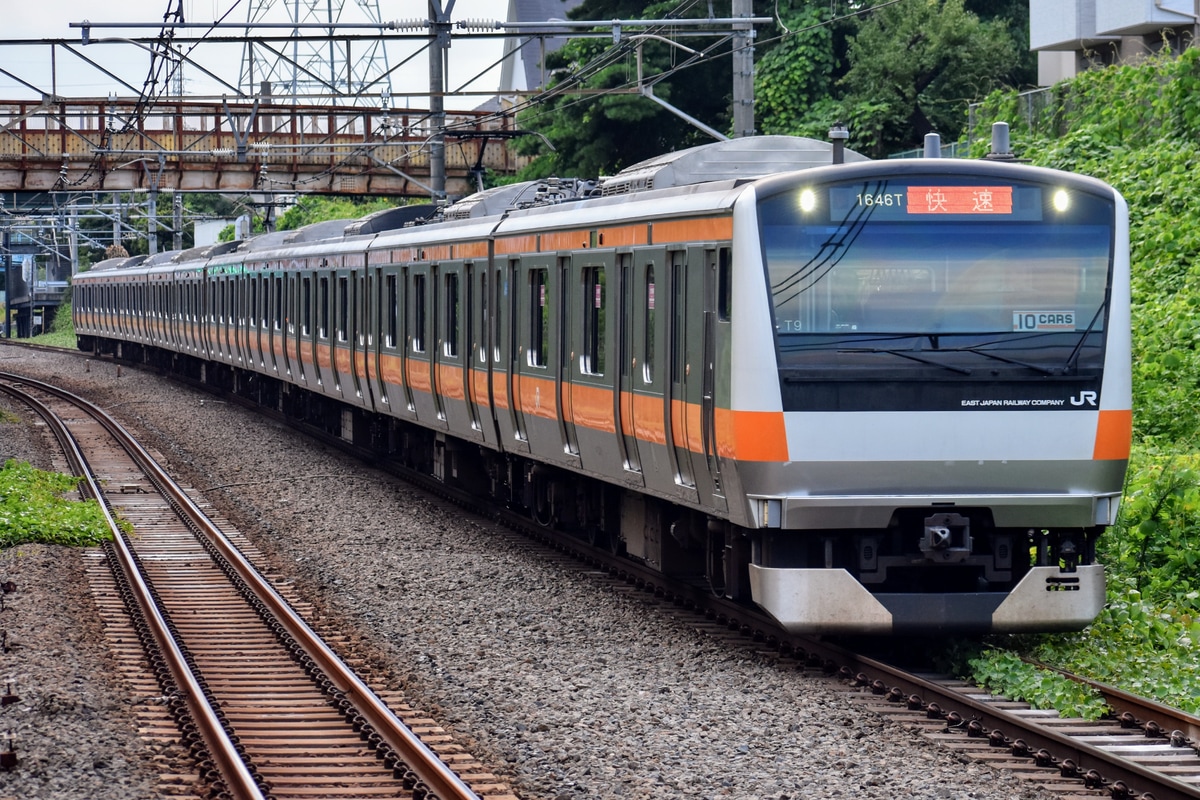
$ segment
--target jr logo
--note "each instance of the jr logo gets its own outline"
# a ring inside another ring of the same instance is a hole
[[[1074,406],[1082,406],[1086,405],[1095,407],[1097,404],[1097,392],[1084,390],[1076,397],[1070,397],[1070,403]]]

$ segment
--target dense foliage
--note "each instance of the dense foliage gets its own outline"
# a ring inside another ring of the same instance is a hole
[[[1028,49],[1028,0],[910,0],[900,3],[864,4],[848,0],[814,3],[804,0],[755,0],[754,15],[776,20],[756,29],[754,93],[757,132],[824,137],[836,121],[849,125],[852,147],[874,157],[919,146],[925,133],[935,130],[954,139],[963,126],[967,104],[1002,86],[1023,87],[1033,79],[1035,61]],[[638,53],[640,40],[642,83],[680,112],[720,132],[731,133],[732,75],[730,42],[667,31],[695,54],[657,40],[632,38],[627,30],[616,47],[609,38],[576,38],[546,60],[551,90],[519,115],[519,127],[543,133],[554,145],[553,151],[532,136],[516,144],[524,153],[538,156],[522,177],[531,178],[553,174],[589,177],[611,173],[654,155],[712,141],[708,134],[638,93]],[[581,20],[695,18],[728,13],[729,5],[666,2],[638,3],[627,0],[585,0],[570,16]]]
[[[80,479],[70,476],[37,470],[27,463],[9,459],[0,470],[0,549],[33,542],[67,545],[96,545],[111,538],[111,533],[95,500],[84,501],[68,500],[63,495],[75,489]]]
[[[980,109],[984,127],[996,119],[1012,124],[1015,150],[1036,164],[1090,174],[1113,184],[1130,204],[1134,362],[1134,452],[1119,522],[1100,542],[1100,555],[1109,572],[1108,607],[1088,630],[1080,634],[1021,638],[1012,643],[1031,657],[1078,671],[1197,713],[1200,709],[1200,677],[1196,666],[1200,645],[1200,443],[1200,419],[1194,411],[1200,383],[1200,203],[1193,186],[1194,165],[1200,162],[1200,50],[1190,49],[1178,56],[1162,55],[1138,64],[1091,70],[1035,98],[997,92]],[[976,656],[975,675],[1005,690],[1048,701],[1053,693],[1038,694],[1028,665],[1017,666],[999,650]]]

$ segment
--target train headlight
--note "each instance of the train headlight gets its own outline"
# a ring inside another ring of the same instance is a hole
[[[808,213],[815,209],[817,201],[815,192],[810,189],[803,189],[799,196],[799,206],[802,212]]]
[[[1066,190],[1060,189],[1055,191],[1052,197],[1053,206],[1057,212],[1066,212],[1070,205],[1070,197]]]

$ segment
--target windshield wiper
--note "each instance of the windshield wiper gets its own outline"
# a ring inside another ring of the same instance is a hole
[[[861,353],[874,354],[883,353],[897,356],[929,365],[943,368],[964,375],[972,375],[972,370],[965,368],[947,364],[934,360],[915,355],[913,351],[877,348],[862,348],[860,349],[843,349],[837,352],[842,353]]]
[[[1097,321],[1109,303],[1109,295],[1106,290],[1105,298],[1098,308],[1088,325],[1079,338],[1067,359],[1063,369],[1064,374],[1075,371],[1078,358],[1084,343],[1092,331]]]
[[[967,352],[974,353],[995,360],[1014,365],[1027,368],[1041,373],[1048,376],[1054,376],[1060,374],[1057,370],[1043,366],[999,355],[993,352],[982,349],[978,347],[960,347],[958,348],[945,348],[938,351],[941,352]]]

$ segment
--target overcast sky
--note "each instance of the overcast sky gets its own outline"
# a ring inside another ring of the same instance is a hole
[[[64,97],[107,97],[111,92],[125,97],[133,93],[117,79],[140,88],[146,76],[150,56],[143,50],[129,44],[97,44],[74,48],[89,60],[98,61],[103,70],[86,64],[81,58],[62,48],[0,44],[0,100],[22,99],[53,91]],[[108,3],[95,0],[2,0],[5,7],[0,42],[27,39],[63,39],[79,44],[83,32],[70,24],[79,22],[162,23],[164,13],[175,7],[176,0],[122,0]],[[475,37],[468,40],[456,37],[450,51],[448,88],[460,88],[501,57],[502,39]],[[272,6],[270,22],[287,22],[291,0],[183,0],[184,17],[187,22],[211,22],[229,12],[226,22],[245,23],[250,6]],[[191,54],[206,67],[236,86],[241,58],[241,49],[202,44]],[[502,0],[456,0],[452,15],[453,21],[502,19],[508,4]],[[377,0],[384,21],[426,19],[429,9],[425,0]],[[422,53],[393,77],[393,93],[400,95],[404,85],[428,89],[427,57]],[[185,68],[185,94],[220,94],[228,92],[198,69]],[[94,28],[91,37],[152,37],[157,30],[149,28],[121,30]],[[392,67],[414,54],[419,45],[403,43],[390,47],[387,60]],[[499,86],[499,67],[470,84],[469,90],[491,92]],[[357,0],[342,0],[344,22],[367,21]],[[480,97],[447,107],[472,108],[484,100]],[[180,35],[199,35],[200,31],[180,31]],[[53,49],[55,69],[51,69]]]

